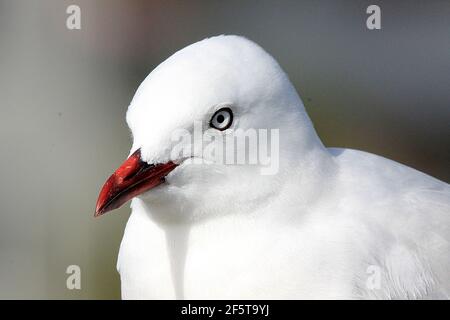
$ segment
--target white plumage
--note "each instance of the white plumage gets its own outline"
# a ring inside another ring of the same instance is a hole
[[[179,51],[155,69],[140,86],[128,109],[127,120],[134,138],[132,150],[141,149],[142,159],[149,163],[160,163],[168,160],[167,151],[173,147],[170,137],[172,131],[180,127],[190,130],[194,121],[208,121],[215,106],[225,103],[233,106],[235,118],[231,129],[263,128],[280,130],[279,173],[274,175],[261,175],[256,165],[190,164],[190,159],[184,161],[165,178],[167,182],[132,200],[131,213],[120,249],[118,267],[121,277],[123,298],[142,299],[168,299],[177,298],[200,299],[293,299],[303,298],[324,299],[357,298],[450,298],[450,188],[448,184],[406,166],[372,154],[354,150],[325,148],[318,137],[292,84],[273,58],[253,42],[238,36],[219,36],[198,42]]]

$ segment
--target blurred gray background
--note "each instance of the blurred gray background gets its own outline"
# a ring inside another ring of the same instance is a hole
[[[289,75],[299,92],[320,136],[326,145],[361,149],[391,158],[449,182],[450,174],[450,1],[257,1],[195,1],[183,2],[161,1],[1,1],[0,6],[0,261],[0,298],[89,298],[115,299],[120,297],[120,284],[115,265],[120,242],[129,213],[128,205],[99,219],[92,218],[98,190],[105,180],[128,154],[131,143],[124,116],[128,105],[138,85],[151,70],[175,51],[193,42],[218,34],[239,34],[254,40],[274,56]],[[382,12],[382,30],[370,31],[366,28],[366,7],[371,4],[380,5]],[[81,290],[67,290],[65,269],[72,264],[81,266]],[[81,6],[81,30],[68,30],[66,9],[71,3]]]

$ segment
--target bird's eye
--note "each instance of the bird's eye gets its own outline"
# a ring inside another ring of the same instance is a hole
[[[216,111],[212,117],[210,121],[210,126],[221,131],[228,129],[231,125],[233,120],[233,114],[231,109],[227,107],[226,108],[222,108]]]

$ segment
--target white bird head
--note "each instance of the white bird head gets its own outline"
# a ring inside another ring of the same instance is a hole
[[[258,45],[242,37],[236,36],[217,36],[193,44],[175,53],[151,72],[139,87],[128,109],[127,121],[133,135],[133,144],[130,157],[106,182],[97,201],[96,216],[120,206],[133,197],[137,197],[155,212],[201,217],[221,212],[233,212],[247,210],[250,203],[256,205],[263,202],[281,187],[286,179],[302,168],[301,163],[311,162],[310,154],[315,150],[322,150],[323,146],[316,134],[297,93],[286,75],[275,60]],[[234,148],[230,149],[226,139],[238,132],[246,136],[243,146],[234,135]],[[225,145],[222,158],[213,146]],[[249,143],[256,134],[257,142],[256,151]],[[244,152],[245,162],[238,162],[238,152]],[[261,155],[271,156],[263,163]],[[278,132],[279,139],[273,135]],[[234,154],[231,161],[230,153]]]

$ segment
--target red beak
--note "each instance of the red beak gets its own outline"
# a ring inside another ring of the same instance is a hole
[[[112,174],[102,187],[96,204],[95,217],[99,216],[107,212],[120,207],[129,200],[159,185],[165,181],[165,176],[177,166],[174,162],[170,162],[163,164],[148,164],[141,160],[141,154],[139,148]]]

